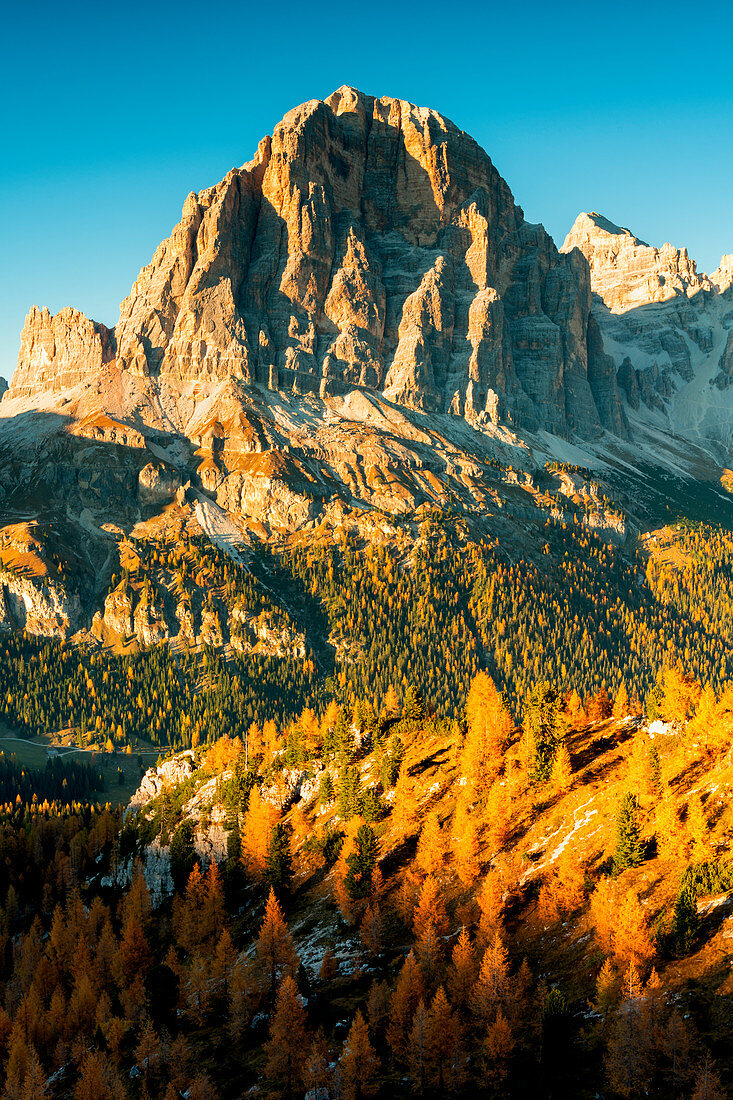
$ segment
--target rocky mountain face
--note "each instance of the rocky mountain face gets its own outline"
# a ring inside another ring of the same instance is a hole
[[[13,376],[10,392],[11,396],[32,398],[48,392],[55,393],[72,388],[85,380],[113,357],[115,344],[114,333],[101,324],[91,320],[77,310],[67,307],[52,316],[47,309],[33,306],[28,314],[22,333],[17,369]]]
[[[113,356],[118,369],[178,387],[234,379],[285,393],[334,396],[361,386],[402,406],[526,428],[593,437],[603,426],[621,433],[623,424],[611,368],[594,336],[587,267],[572,256],[560,255],[543,227],[527,224],[508,187],[478,145],[437,113],[389,98],[376,99],[344,87],[324,101],[312,101],[291,112],[260,145],[254,159],[210,189],[187,197],[180,223],[141,272],[122,308],[114,336],[76,312],[65,311],[53,318],[34,309],[28,316],[10,397],[34,395],[43,389],[72,386]]]
[[[434,111],[343,87],[323,101],[311,101],[290,112],[260,144],[254,159],[213,187],[187,197],[181,220],[135,281],[113,331],[72,309],[29,311],[16,371],[0,405],[0,495],[6,523],[51,520],[66,567],[59,594],[27,612],[28,628],[67,634],[82,626],[151,644],[162,639],[259,648],[273,652],[298,650],[298,639],[243,634],[227,607],[210,621],[201,609],[140,600],[106,601],[115,553],[123,535],[156,539],[170,519],[224,547],[352,532],[367,540],[385,539],[395,522],[416,539],[424,508],[457,509],[495,535],[541,517],[566,518],[558,472],[534,478],[547,462],[628,472],[647,424],[726,448],[733,419],[731,316],[731,257],[711,277],[700,276],[685,251],[651,248],[598,215],[582,215],[559,252],[542,226],[529,224],[487,155],[472,139]],[[616,486],[601,485],[599,498],[568,518],[622,540],[639,522],[621,515]],[[42,582],[15,577],[6,590],[5,623],[23,619],[24,588]],[[721,451],[713,463],[732,465]]]
[[[652,247],[636,237],[627,229],[619,227],[598,213],[579,214],[560,250],[567,254],[577,247],[585,256],[590,267],[592,288],[612,313],[620,314],[634,307],[681,297],[690,298],[702,289],[711,290],[711,282],[706,275],[698,275],[695,262],[689,258],[686,248],[678,249],[668,243],[659,248]]]
[[[593,314],[603,335],[604,346],[616,363],[618,382],[632,412],[651,423],[697,441],[730,444],[733,408],[723,393],[733,379],[733,257],[723,256],[720,267],[710,275],[700,274],[684,248],[678,249],[668,243],[659,248],[652,247],[598,213],[580,214],[560,250],[570,255],[577,248],[588,261],[594,299]]]

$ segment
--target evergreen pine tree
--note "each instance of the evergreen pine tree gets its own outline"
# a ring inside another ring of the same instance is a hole
[[[352,727],[352,712],[349,707],[345,706],[340,708],[333,734],[332,743],[333,751],[344,766],[351,759],[354,749],[354,741]]]
[[[424,700],[422,694],[414,685],[409,685],[405,693],[402,711],[402,719],[410,723],[418,724],[424,721],[427,716],[427,712]]]
[[[327,806],[333,799],[333,784],[329,773],[326,769],[321,776],[319,787],[318,799],[320,806]]]
[[[697,900],[696,893],[691,884],[686,884],[680,890],[675,902],[672,918],[672,932],[675,942],[676,949],[681,953],[689,951],[697,935],[699,928],[699,919],[697,911]]]
[[[372,873],[376,865],[378,850],[377,839],[371,826],[365,823],[360,826],[356,835],[354,850],[345,858],[348,869],[345,879],[346,888],[351,898],[355,900],[369,896],[372,880]]]
[[[338,801],[338,812],[340,817],[347,822],[359,811],[359,776],[356,768],[345,766],[341,770],[339,778]]]
[[[642,862],[644,855],[644,847],[641,840],[641,832],[639,820],[639,811],[637,799],[632,793],[627,792],[620,801],[616,817],[616,847],[614,855],[614,869],[617,874]]]
[[[289,838],[287,831],[283,823],[279,822],[272,827],[267,857],[266,877],[271,886],[279,890],[289,886],[292,875],[292,867]]]
[[[174,834],[170,846],[170,868],[175,888],[180,890],[187,882],[195,862],[195,854],[193,838],[194,834],[194,829],[192,821],[186,820],[179,825]]]
[[[559,716],[561,701],[560,694],[554,686],[545,680],[535,684],[528,694],[525,705],[525,726],[533,747],[534,752],[532,780],[536,782],[545,782],[551,774],[557,745]]]

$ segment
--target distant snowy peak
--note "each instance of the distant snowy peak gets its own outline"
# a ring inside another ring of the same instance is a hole
[[[653,247],[596,212],[579,214],[559,251],[566,253],[579,248],[590,265],[592,289],[612,312],[618,313],[650,303],[661,302],[677,297],[690,297],[703,289],[712,290],[711,280],[705,274],[699,275],[694,260],[690,259],[686,248],[679,249],[668,243],[659,248]]]
[[[700,443],[730,448],[733,440],[733,255],[723,255],[719,268],[709,276],[698,272],[685,247],[679,249],[668,243],[656,249],[596,212],[579,214],[560,251],[580,250],[589,262],[594,299],[593,314],[601,330],[605,349],[616,364],[619,388],[626,399],[632,423],[642,421]]]

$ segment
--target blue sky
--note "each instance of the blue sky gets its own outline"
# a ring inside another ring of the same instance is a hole
[[[531,221],[542,221],[559,244],[579,210],[597,209],[652,243],[686,244],[703,271],[716,267],[722,252],[733,252],[733,85],[730,77],[731,7],[723,3],[688,4],[468,3],[334,4],[167,3],[85,4],[5,5],[0,76],[4,121],[0,143],[0,198],[4,212],[0,273],[0,375],[13,373],[24,315],[32,303],[55,310],[70,304],[111,326],[136,274],[177,221],[186,193],[209,185],[253,155],[258,141],[292,106],[350,83],[371,94],[397,96],[440,110],[484,145]]]

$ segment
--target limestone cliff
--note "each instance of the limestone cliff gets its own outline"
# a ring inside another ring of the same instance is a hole
[[[114,357],[114,333],[101,324],[91,320],[82,313],[72,308],[64,308],[52,317],[47,308],[41,310],[33,306],[27,316],[22,333],[18,362],[7,397],[34,397],[47,392],[55,393],[73,387],[86,379]]]
[[[602,334],[605,347],[615,362],[619,386],[632,410],[644,420],[699,442],[729,447],[733,439],[733,406],[727,392],[733,370],[733,259],[724,255],[718,269],[709,276],[700,273],[686,250],[666,243],[660,249],[649,245],[595,212],[578,216],[560,251],[567,253],[582,252],[588,262],[594,301],[592,314]]]
[[[181,221],[141,273],[124,303],[114,335],[73,312],[30,314],[10,395],[31,394],[55,384],[73,386],[80,378],[80,366],[93,373],[115,353],[117,369],[173,387],[233,380],[299,395],[335,396],[363,386],[401,405],[430,412],[452,412],[470,420],[593,437],[604,427],[623,434],[624,425],[613,376],[589,336],[590,293],[586,265],[560,254],[542,227],[529,224],[485,152],[467,135],[437,113],[396,99],[371,97],[344,86],[324,101],[311,101],[289,113],[261,143],[254,159],[213,187],[187,198]],[[167,414],[178,423],[174,402]]]
[[[23,630],[30,634],[63,639],[70,634],[78,622],[81,608],[78,596],[67,591],[62,584],[50,577],[38,578],[19,575],[0,567],[0,629]]]
[[[629,229],[619,227],[597,212],[579,214],[561,248],[562,253],[570,253],[573,248],[579,249],[588,260],[593,290],[613,313],[622,313],[629,309],[653,302],[662,302],[677,297],[691,297],[702,289],[711,289],[711,282],[706,275],[698,275],[695,262],[690,259],[686,248],[679,249],[668,243],[659,248],[651,246],[633,235]]]

